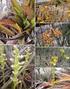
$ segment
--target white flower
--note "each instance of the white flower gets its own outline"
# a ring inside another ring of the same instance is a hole
[[[15,60],[13,58],[9,58],[11,59],[9,60],[13,62]]]
[[[20,55],[21,60],[23,57],[23,55]]]

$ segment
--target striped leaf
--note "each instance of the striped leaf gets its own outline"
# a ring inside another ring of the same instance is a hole
[[[1,24],[0,25],[0,32],[1,32],[8,35],[8,36],[12,36],[15,35],[12,31]]]

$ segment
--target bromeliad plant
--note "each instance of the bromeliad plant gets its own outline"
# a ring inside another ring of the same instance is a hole
[[[27,38],[30,37],[35,25],[34,10],[33,11],[34,0],[30,1],[32,0],[24,0],[24,2],[21,6],[17,1],[18,0],[11,0],[11,12],[13,13],[9,13],[8,17],[4,17],[1,21],[0,19],[0,33],[4,35],[5,35],[6,38],[0,37],[1,40],[7,40],[5,41],[10,40],[20,39],[19,38],[21,39],[22,38],[26,39],[24,40],[27,41]],[[8,37],[12,37],[13,38],[8,38]],[[25,2],[26,1],[28,2]]]

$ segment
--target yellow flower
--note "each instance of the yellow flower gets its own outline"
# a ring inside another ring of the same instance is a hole
[[[51,59],[50,64],[54,66],[55,66],[58,60],[58,57],[56,56],[52,56]]]

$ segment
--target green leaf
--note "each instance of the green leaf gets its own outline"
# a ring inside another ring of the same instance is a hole
[[[31,21],[31,26],[32,28],[35,27],[36,22],[35,24],[35,19],[34,17]]]
[[[29,21],[26,19],[28,18],[24,19],[23,18],[23,23],[25,27],[25,29],[29,27],[30,25]]]
[[[20,14],[22,12],[22,8],[17,1],[18,0],[11,0],[12,4],[12,7],[14,10],[13,6],[14,7],[18,10],[19,10]]]

